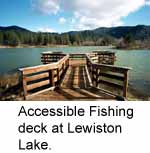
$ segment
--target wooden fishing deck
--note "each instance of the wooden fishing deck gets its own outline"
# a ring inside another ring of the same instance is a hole
[[[98,53],[88,54],[72,54],[68,55],[62,54],[55,54],[51,55],[47,53],[43,53],[41,61],[45,64],[43,65],[33,67],[20,69],[22,73],[24,93],[25,100],[37,101],[66,100],[116,100],[117,97],[127,97],[128,76],[128,72],[129,68],[122,67],[118,67],[111,65],[102,64],[102,61],[106,62],[108,60],[109,64],[115,60],[112,54],[105,58],[107,60],[101,60],[104,56],[96,54]],[[108,85],[108,89],[111,87],[110,90],[112,91],[105,90],[103,84]],[[121,89],[117,94],[112,92],[114,90]],[[117,82],[119,79],[119,83]]]

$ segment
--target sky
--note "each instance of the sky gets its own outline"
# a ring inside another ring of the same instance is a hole
[[[15,25],[23,27],[33,31],[52,32],[59,32],[59,33],[63,32],[81,30],[87,30],[102,27],[128,26],[134,26],[139,24],[142,25],[150,25],[150,0],[10,0],[0,0],[0,26],[8,26]]]

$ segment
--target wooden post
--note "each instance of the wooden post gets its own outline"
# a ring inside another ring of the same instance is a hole
[[[26,76],[22,74],[23,80],[23,84],[24,96],[25,101],[27,96],[28,95],[27,90],[27,85]]]
[[[94,85],[94,68],[92,64],[91,66],[91,74],[92,82]]]
[[[128,71],[125,71],[124,74],[124,82],[123,91],[123,95],[126,99],[127,98],[127,94],[128,86]]]
[[[100,55],[98,53],[98,65],[100,62]]]
[[[64,62],[62,65],[62,75],[64,72]]]
[[[59,83],[60,79],[60,73],[59,75],[60,71],[58,67],[57,72],[57,83]]]
[[[58,67],[57,72],[57,79],[59,82],[60,78],[60,69]]]
[[[96,87],[98,87],[99,83],[99,70],[100,69],[96,68]]]
[[[55,87],[54,76],[54,70],[51,70],[50,75],[50,80],[52,88],[54,85]]]
[[[69,66],[69,59],[68,57],[67,64],[67,69]]]
[[[65,71],[68,67],[67,68],[68,63],[67,65],[68,60],[66,60],[65,63]]]

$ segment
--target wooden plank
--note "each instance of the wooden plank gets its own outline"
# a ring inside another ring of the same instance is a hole
[[[55,86],[54,75],[54,70],[51,70],[50,73],[50,82],[51,86]]]
[[[59,61],[56,59],[44,59],[40,61],[43,63],[53,63]]]
[[[62,74],[64,71],[64,62],[62,65]]]
[[[45,72],[45,73],[33,75],[34,76],[28,76],[26,80],[27,80],[27,82],[33,81],[36,80],[45,78],[49,77],[49,73],[47,72]]]
[[[27,89],[27,85],[26,76],[22,75],[23,79],[23,86],[24,94],[24,98],[25,100],[28,94]]]
[[[99,82],[98,81],[99,77],[98,73],[99,75],[99,69],[96,69],[96,87],[98,87]]]
[[[47,52],[43,53],[45,52],[41,53],[43,56],[54,56],[52,55],[57,56],[66,56],[66,54],[60,53],[45,53]]]
[[[60,78],[63,72],[62,68],[59,73]]]
[[[94,80],[94,68],[92,64],[91,69],[92,83]]]
[[[32,67],[21,69],[22,72],[23,70],[23,75],[28,75],[29,74],[36,73],[44,71],[47,71],[52,69],[56,69],[57,68],[57,64],[56,63],[52,63],[52,64],[43,65]]]
[[[110,71],[114,72],[123,73],[126,71],[130,70],[130,68],[124,67],[115,66],[111,65],[101,64],[95,64],[94,62],[93,66],[94,64],[94,67],[101,69]]]
[[[98,83],[103,83],[109,85],[116,86],[118,88],[123,89],[123,85],[115,83],[115,82],[110,81],[102,79],[99,79]]]
[[[92,60],[98,60],[98,56],[93,56],[95,57],[91,57]]]
[[[32,67],[19,69],[19,70],[23,72],[23,75],[29,75],[27,74],[37,73],[43,71],[49,71],[47,70],[57,69],[59,64],[61,64],[69,58],[69,55],[66,56],[58,61],[58,62],[53,63],[45,65],[41,65]]]
[[[57,69],[53,69],[54,73],[54,76],[58,75],[57,74]]]
[[[35,89],[39,87],[43,87],[42,86],[50,84],[50,80],[45,80],[47,81],[40,81],[40,82],[29,85],[27,85],[27,89],[28,91],[31,90]]]
[[[70,53],[72,54],[68,54],[70,55],[69,58],[73,60],[78,59],[84,59],[85,58],[85,54],[81,53]]]
[[[86,56],[88,60],[93,66],[97,68],[101,68],[113,71],[115,72],[115,71],[119,72],[124,73],[124,71],[127,71],[132,69],[128,67],[123,67],[111,65],[102,64],[98,64],[94,63],[88,55],[86,55]]]
[[[32,94],[30,94],[26,96],[26,100],[32,100],[30,99],[37,95],[48,91],[56,89],[54,88],[56,87],[52,87],[45,89]]]
[[[109,78],[118,80],[123,81],[125,80],[124,76],[120,76],[116,74],[115,76],[115,74],[103,73],[102,74],[100,71],[99,76],[103,76]]]
[[[57,77],[54,77],[54,82],[55,84],[58,80]]]
[[[60,74],[59,76],[60,72],[59,67],[57,70],[57,81],[61,80],[60,79]]]
[[[125,78],[124,83],[123,91],[123,95],[126,99],[127,95],[128,83],[128,72],[125,72],[124,75]]]

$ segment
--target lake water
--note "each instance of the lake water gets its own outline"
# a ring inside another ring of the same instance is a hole
[[[126,51],[113,49],[104,47],[56,47],[58,48],[53,47],[51,48],[22,48],[0,49],[0,74],[3,74],[13,72],[17,70],[18,68],[32,66],[42,64],[40,61],[41,53],[44,51],[62,51],[65,53],[76,53],[76,52],[80,53],[84,53],[99,50],[108,50],[116,52],[117,62],[116,60],[115,65],[122,66],[127,66],[133,68],[130,72],[129,84],[140,92],[146,95],[146,96],[150,96],[150,50],[135,50],[129,51],[131,50]]]

